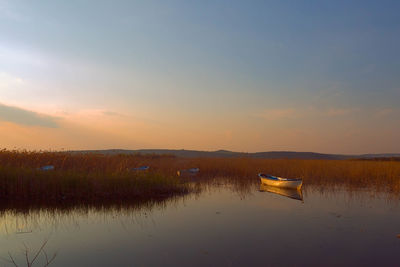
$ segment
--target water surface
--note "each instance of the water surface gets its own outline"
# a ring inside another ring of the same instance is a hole
[[[213,186],[199,194],[194,194],[162,203],[151,208],[82,208],[63,211],[51,210],[34,210],[25,213],[6,210],[0,215],[0,256],[4,259],[0,265],[6,265],[10,253],[22,267],[25,261],[23,253],[24,245],[29,249],[31,255],[40,247],[44,240],[49,239],[45,249],[48,255],[58,252],[52,266],[267,266],[271,265],[288,266],[299,265],[303,266],[316,265],[332,266],[337,265],[396,265],[400,260],[400,239],[396,237],[400,232],[400,206],[397,198],[389,198],[383,194],[374,194],[368,191],[357,191],[349,192],[344,190],[328,191],[321,188],[306,188],[302,195],[302,201],[279,194],[269,192],[257,186],[246,192],[238,191],[229,186]],[[44,256],[40,255],[38,263],[43,262]]]

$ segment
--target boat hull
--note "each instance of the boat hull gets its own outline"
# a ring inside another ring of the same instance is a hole
[[[302,186],[302,180],[300,179],[268,179],[270,178],[260,176],[261,182],[263,184],[268,186],[272,186],[284,188],[295,189],[299,190]]]

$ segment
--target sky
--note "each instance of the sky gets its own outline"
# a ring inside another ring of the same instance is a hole
[[[106,1],[98,0],[44,1],[0,0],[0,148],[38,150],[103,149],[115,148],[134,149],[153,148],[215,150],[223,149],[246,152],[281,150],[348,154],[400,152],[400,34],[399,1],[323,1],[234,1]]]

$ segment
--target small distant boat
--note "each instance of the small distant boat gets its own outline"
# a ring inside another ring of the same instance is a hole
[[[303,201],[302,191],[300,190],[287,188],[283,188],[279,187],[266,185],[261,183],[259,191],[262,192],[267,192],[276,194],[284,196],[289,198]]]
[[[133,171],[144,171],[149,169],[151,167],[147,166],[142,166],[134,168],[130,169]]]
[[[37,169],[44,171],[48,171],[53,170],[56,168],[52,165],[45,165],[47,166],[43,166]]]
[[[294,178],[296,179],[278,177],[261,173],[257,175],[261,178],[261,183],[266,185],[279,187],[286,188],[297,189],[301,189],[302,185],[302,179],[300,178]]]
[[[199,168],[192,168],[188,169],[180,170],[177,171],[177,175],[180,176],[186,174],[192,175],[196,174],[200,171]]]

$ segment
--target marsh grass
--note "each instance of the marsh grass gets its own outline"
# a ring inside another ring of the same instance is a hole
[[[400,194],[400,162],[393,160],[380,161],[372,160],[307,160],[285,159],[221,158],[181,158],[165,155],[108,155],[88,153],[14,151],[3,150],[0,153],[0,198],[3,202],[12,201],[21,201],[53,203],[85,203],[131,201],[153,198],[160,199],[183,194],[201,189],[199,185],[208,186],[215,184],[230,184],[238,191],[248,191],[254,186],[259,185],[258,173],[262,172],[284,177],[303,177],[304,186],[317,186],[321,188],[343,187],[349,189],[356,189],[365,188],[370,190]],[[200,173],[192,177],[177,177],[176,170],[200,167]],[[143,172],[130,171],[129,169],[144,165],[150,166],[150,170]],[[55,171],[41,171],[37,169],[45,165],[54,165]]]
[[[62,203],[66,202],[83,203],[130,201],[138,201],[142,199],[160,199],[189,192],[189,187],[184,184],[175,176],[162,173],[156,170],[149,172],[136,172],[128,170],[133,164],[137,164],[146,159],[140,156],[133,159],[129,157],[92,155],[81,154],[75,155],[65,153],[4,151],[0,152],[0,198],[3,202],[42,203]],[[42,171],[37,168],[44,165],[54,165],[56,170],[48,171]]]
[[[304,186],[317,186],[323,188],[338,187],[350,189],[359,189],[363,188],[371,190],[400,194],[400,161],[376,161],[354,160],[308,160],[286,159],[254,159],[248,158],[238,159],[234,159],[198,159],[198,164],[203,174],[207,172],[210,177],[215,176],[226,177],[238,184],[246,184],[246,180],[253,181],[258,184],[259,180],[254,178],[261,172],[283,177],[295,178],[299,177],[303,179]]]

